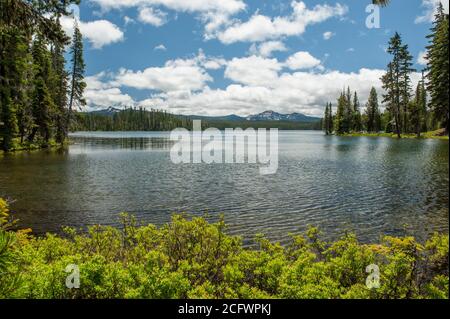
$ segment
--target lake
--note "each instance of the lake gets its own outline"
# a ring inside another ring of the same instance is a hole
[[[363,241],[377,241],[382,234],[399,235],[412,234],[422,239],[435,230],[448,233],[449,213],[449,141],[358,137],[344,137],[326,136],[320,131],[279,131],[279,165],[277,173],[272,175],[259,175],[259,164],[173,164],[170,160],[171,143],[168,132],[80,132],[71,135],[72,144],[64,151],[41,151],[0,156],[0,196],[15,200],[11,206],[22,227],[31,227],[35,233],[60,232],[63,225],[83,227],[94,224],[117,225],[119,212],[127,211],[144,222],[160,225],[170,220],[171,213],[184,212],[199,216],[206,214],[214,221],[223,212],[231,234],[240,234],[247,240],[259,233],[265,233],[270,239],[285,242],[289,234],[304,231],[308,225],[320,226],[327,238],[334,238],[348,230],[356,232]]]

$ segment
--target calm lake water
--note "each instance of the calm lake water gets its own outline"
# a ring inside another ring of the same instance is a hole
[[[12,206],[23,227],[30,227],[37,233],[60,231],[63,225],[82,227],[94,224],[117,225],[119,212],[128,211],[143,221],[160,225],[170,219],[171,213],[180,212],[202,215],[208,212],[212,221],[216,220],[220,213],[224,213],[226,222],[230,225],[229,232],[251,238],[257,233],[266,233],[271,240],[285,241],[289,234],[304,231],[308,224],[319,226],[328,237],[335,237],[348,230],[355,231],[363,241],[374,241],[384,234],[402,235],[411,234],[422,239],[432,231],[448,232],[449,214],[449,141],[355,137],[328,137],[317,131],[279,131],[279,168],[275,175],[259,175],[259,164],[173,164],[170,160],[170,149],[172,145],[167,132],[141,132],[75,133],[71,137],[73,143],[67,151],[42,151],[9,155],[0,157],[0,196],[15,200]]]

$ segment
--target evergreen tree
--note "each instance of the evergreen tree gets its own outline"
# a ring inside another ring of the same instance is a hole
[[[13,148],[13,139],[18,130],[16,111],[16,105],[12,102],[10,89],[7,87],[1,87],[0,90],[1,115],[0,118],[0,136],[2,139],[2,144],[1,146],[4,151],[8,151]]]
[[[99,114],[94,112],[88,113],[76,113],[76,120],[72,124],[72,129],[75,130],[94,131],[98,130],[105,131],[162,131],[171,130],[178,127],[183,127],[188,129],[192,129],[192,121],[187,117],[176,116],[162,111],[155,110],[147,111],[142,108],[137,109],[129,108],[124,110],[118,111],[111,114]]]
[[[379,107],[378,102],[378,98],[376,90],[373,86],[371,89],[366,107],[367,124],[366,124],[368,133],[369,132],[378,132],[381,130],[380,119]]]
[[[67,104],[67,73],[65,69],[64,46],[68,44],[69,39],[65,34],[60,23],[60,16],[69,15],[68,6],[73,3],[78,5],[80,0],[57,0],[45,1],[1,0],[0,22],[0,147],[4,150],[9,151],[15,147],[26,146],[25,140],[31,143],[42,142],[43,146],[48,144],[54,132],[56,126],[56,138],[60,143],[65,139],[66,133],[65,123],[60,119],[65,117],[65,108]]]
[[[425,86],[423,78],[418,84],[416,88],[415,99],[410,102],[411,126],[412,131],[420,138],[421,131],[426,131],[426,118],[427,120],[426,111],[426,93]]]
[[[326,105],[323,122],[323,130],[325,131],[326,135],[328,135],[332,134],[333,130],[333,122],[332,111],[332,107],[331,103],[327,103]]]
[[[46,48],[47,45],[42,36],[38,35],[35,41],[34,41],[32,50],[34,63],[36,71],[34,79],[34,91],[32,101],[33,116],[35,121],[35,126],[29,138],[30,141],[33,141],[38,131],[43,141],[43,146],[47,146],[52,134],[52,116],[55,111],[55,107],[54,102],[48,88],[53,76],[53,71],[51,68],[50,52]]]
[[[362,129],[362,119],[360,111],[360,105],[359,101],[356,90],[354,93],[353,104],[353,131],[360,132]]]
[[[410,100],[409,107],[411,130],[414,131],[418,138],[419,136],[420,138],[420,133],[421,129],[420,122],[421,124],[419,106],[418,102],[420,94],[421,94],[420,89],[420,84],[418,84],[416,88],[415,99],[411,101]]]
[[[64,48],[63,46],[57,43],[54,48],[52,52],[52,58],[54,73],[53,97],[57,109],[55,121],[56,121],[56,143],[62,144],[65,140],[68,132],[67,123],[68,112],[67,111],[67,103],[68,81],[68,74],[65,69]]]
[[[343,126],[345,134],[346,133],[350,132],[353,128],[353,113],[352,97],[350,89],[348,86],[346,94],[345,92],[343,93],[344,101],[344,121]]]
[[[326,136],[327,135],[329,134],[328,130],[329,124],[328,125],[329,120],[328,113],[329,113],[328,108],[328,104],[327,102],[325,109],[323,121],[322,123],[323,131],[325,131]]]
[[[422,78],[419,84],[420,86],[420,95],[417,97],[416,95],[417,102],[419,107],[420,119],[421,123],[420,124],[420,129],[423,133],[424,132],[428,131],[428,120],[427,99],[427,93],[425,79],[424,75],[424,71],[422,71]]]
[[[412,62],[413,58],[408,49],[408,45],[403,45],[400,49],[400,82],[399,86],[400,92],[400,102],[402,106],[401,113],[402,111],[402,131],[406,133],[410,131],[410,126],[408,110],[408,106],[410,102],[411,94],[411,83],[410,74],[416,70],[412,68],[413,63]]]
[[[431,33],[428,37],[430,40],[430,44],[427,48],[428,72],[427,78],[428,80],[428,84],[427,88],[429,91],[431,99],[430,102],[430,107],[436,120],[440,123],[441,127],[445,127],[446,132],[448,135],[449,127],[449,36],[448,32],[449,24],[449,15],[444,13],[444,9],[442,3],[439,3],[438,9],[436,14]]]
[[[7,30],[2,29],[0,34],[2,46],[0,48],[0,135],[1,149],[8,151],[14,147],[14,139],[18,132],[18,120],[17,116],[18,106],[22,99],[22,93],[21,95],[22,85],[21,76],[24,70],[22,55],[23,49],[23,38],[17,28],[11,28]]]
[[[334,128],[337,134],[343,134],[347,132],[348,132],[345,119],[346,105],[347,105],[346,98],[344,93],[341,93],[341,94],[337,101],[337,109],[334,124]]]
[[[29,66],[33,66],[33,60],[30,48],[29,44],[28,46],[29,39],[25,39],[24,43],[22,45],[22,60],[23,72],[17,74],[20,74],[20,80],[22,89],[20,91],[20,101],[17,106],[17,113],[19,133],[19,140],[21,145],[23,143],[27,135],[31,130],[34,124],[33,121],[31,101],[31,97],[33,88],[34,73],[34,69]]]
[[[87,103],[83,97],[84,89],[86,88],[86,84],[84,81],[84,75],[85,67],[83,55],[83,47],[82,36],[77,23],[75,20],[74,32],[71,49],[70,48],[72,66],[71,75],[71,80],[70,95],[68,115],[67,120],[70,124],[70,118],[74,105],[83,106]]]
[[[334,129],[333,126],[333,119],[332,108],[332,104],[330,101],[328,108],[328,131],[331,135],[332,134]]]
[[[383,88],[385,91],[383,103],[386,103],[388,109],[391,114],[394,121],[396,135],[400,138],[401,136],[402,125],[401,121],[402,107],[401,103],[402,95],[401,77],[402,75],[402,59],[404,52],[402,42],[400,35],[396,32],[389,42],[389,46],[387,52],[392,55],[392,61],[388,64],[386,74],[381,77]]]

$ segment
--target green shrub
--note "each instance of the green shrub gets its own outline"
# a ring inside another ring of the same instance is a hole
[[[433,234],[422,246],[411,237],[400,238],[385,236],[379,244],[361,244],[353,234],[347,234],[332,243],[321,240],[319,230],[311,227],[305,234],[292,236],[291,243],[283,246],[278,243],[272,243],[263,236],[257,236],[254,249],[243,247],[240,237],[226,235],[226,226],[222,219],[216,223],[209,223],[203,218],[188,219],[184,216],[174,215],[171,222],[159,228],[153,225],[139,226],[135,219],[125,214],[121,215],[122,227],[116,228],[112,227],[92,226],[83,234],[67,227],[63,236],[49,234],[43,237],[35,237],[24,231],[12,231],[6,202],[0,200],[0,298],[309,298],[448,298],[449,279],[448,272],[448,235]],[[366,288],[366,267],[371,264],[378,265],[380,272],[380,288],[372,289]],[[76,264],[80,272],[80,288],[66,288],[66,266]],[[7,231],[2,225],[8,225]]]

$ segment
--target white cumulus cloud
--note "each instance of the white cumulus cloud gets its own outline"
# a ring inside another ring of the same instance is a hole
[[[376,88],[381,97],[382,92],[380,79],[385,70],[363,68],[356,72],[345,72],[321,69],[320,61],[307,52],[301,51],[292,55],[285,61],[255,55],[227,60],[220,57],[207,56],[200,50],[196,56],[185,59],[168,60],[163,66],[152,66],[143,70],[134,71],[125,69],[110,73],[103,72],[87,78],[87,98],[90,106],[127,106],[132,105],[163,109],[173,113],[182,114],[224,115],[233,113],[241,115],[255,114],[270,109],[284,113],[299,112],[311,115],[322,116],[325,104],[331,101],[336,108],[336,100],[344,86],[357,91],[362,105],[366,102],[372,86]],[[217,69],[224,67],[224,78],[232,82],[227,87],[214,89],[208,85],[213,80],[206,70]],[[140,101],[135,101],[123,91],[129,87],[149,92],[149,97]],[[412,73],[413,86],[422,77],[419,73]]]
[[[196,61],[192,60],[185,60],[180,59],[167,61],[163,67],[150,67],[140,71],[134,71],[122,68],[115,77],[115,83],[119,85],[139,89],[155,90],[167,92],[172,91],[182,91],[199,90],[203,88],[207,82],[212,81],[212,79],[202,68],[197,65]]]
[[[233,14],[242,10],[246,7],[244,1],[240,0],[163,0],[89,0],[92,2],[97,4],[104,10],[118,9],[134,7],[151,6],[163,6],[172,10],[188,12],[202,12],[215,11]]]
[[[228,62],[225,71],[225,77],[239,83],[250,85],[265,85],[269,86],[278,78],[278,71],[281,71],[282,66],[277,59],[270,59],[257,56],[249,56],[251,57],[235,58]]]
[[[92,47],[96,49],[100,49],[104,46],[122,41],[124,39],[124,35],[120,28],[114,24],[109,21],[105,20],[100,20],[85,22],[78,20],[79,29],[83,36],[85,38],[91,43]],[[62,27],[65,32],[69,37],[73,35],[74,22],[74,18],[62,16],[60,22]]]
[[[320,65],[321,61],[314,57],[308,52],[303,51],[299,51],[291,56],[287,59],[286,64],[290,69],[295,70],[308,69],[316,67]]]
[[[103,12],[110,10],[116,9],[118,10],[126,8],[151,8],[156,10],[156,8],[160,7],[178,12],[186,12],[198,15],[205,24],[205,38],[209,38],[211,33],[223,26],[229,24],[231,16],[246,9],[246,3],[242,0],[89,0],[99,6]],[[150,21],[154,21],[154,18],[150,18]]]
[[[150,7],[145,7],[140,10],[139,13],[138,20],[142,22],[148,24],[158,27],[164,25],[167,21],[166,17],[167,15],[166,13],[156,9],[154,9]]]
[[[259,55],[263,57],[269,57],[271,56],[273,52],[278,52],[287,51],[287,49],[283,42],[279,41],[267,41],[269,42],[264,42],[258,45],[253,43],[250,49],[250,53],[254,55]]]
[[[86,77],[85,79],[87,86],[84,94],[89,108],[101,107],[102,108],[111,106],[122,107],[134,106],[134,101],[131,96],[122,92],[120,88],[111,83],[111,77],[112,75],[105,72],[102,72],[95,75]]]
[[[291,15],[287,16],[274,17],[274,18],[256,13],[247,22],[237,21],[223,30],[217,32],[216,37],[225,44],[229,44],[237,42],[257,42],[281,38],[287,36],[297,36],[304,33],[307,26],[325,21],[333,17],[342,17],[348,12],[348,8],[344,5],[338,3],[332,6],[326,4],[322,5],[315,5],[312,9],[308,9],[306,5],[303,1],[294,1],[291,3],[292,11]]]

